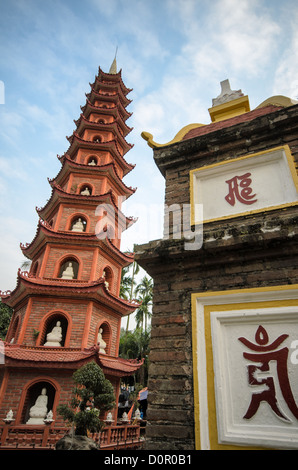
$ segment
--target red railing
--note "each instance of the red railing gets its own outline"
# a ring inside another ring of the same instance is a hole
[[[61,439],[65,434],[69,432],[69,428],[65,427],[39,426],[18,425],[20,426],[6,424],[0,427],[0,450],[13,450],[36,449],[43,450],[54,449],[57,441]],[[122,425],[107,426],[99,433],[89,435],[98,445],[100,449],[105,450],[127,449],[125,448],[136,449],[140,449],[145,441],[140,436],[140,425]]]

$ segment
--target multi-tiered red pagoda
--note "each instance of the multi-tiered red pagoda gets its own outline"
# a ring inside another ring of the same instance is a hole
[[[125,217],[121,210],[121,202],[136,191],[125,185],[122,178],[134,168],[123,157],[132,146],[124,140],[131,130],[125,122],[131,114],[125,109],[131,101],[126,97],[130,91],[124,84],[114,61],[108,74],[100,69],[82,108],[82,114],[76,122],[76,129],[68,139],[70,144],[65,154],[60,158],[61,169],[56,177],[49,181],[52,188],[51,197],[44,207],[37,210],[40,219],[35,237],[31,243],[21,246],[24,255],[32,261],[30,272],[18,272],[17,287],[11,292],[0,293],[3,302],[13,308],[13,314],[4,346],[5,358],[0,369],[0,418],[6,422],[2,435],[2,444],[13,441],[17,434],[23,433],[30,440],[31,433],[50,428],[53,435],[55,429],[63,426],[63,422],[56,411],[58,404],[68,403],[71,395],[73,372],[89,361],[95,361],[102,369],[107,379],[111,380],[118,398],[121,377],[131,375],[140,367],[139,363],[118,358],[121,318],[133,312],[138,304],[123,300],[119,295],[122,268],[133,262],[133,255],[120,252],[121,233],[132,223],[133,219]],[[35,417],[33,408],[41,395],[46,395],[47,409],[53,422],[49,425]],[[112,419],[117,420],[117,408]],[[11,426],[8,433],[7,422]]]

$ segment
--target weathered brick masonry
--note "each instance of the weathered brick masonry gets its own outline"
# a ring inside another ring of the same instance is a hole
[[[154,300],[149,377],[147,449],[195,449],[192,344],[191,293],[229,290],[255,287],[288,285],[298,283],[298,215],[296,206],[252,214],[223,221],[214,221],[203,225],[203,248],[193,251],[184,250],[184,239],[164,239],[136,247],[137,252],[136,259],[154,279]],[[270,106],[247,113],[241,116],[193,130],[179,142],[162,147],[154,148],[154,159],[166,181],[165,204],[190,204],[189,175],[190,170],[288,144],[297,165],[298,159],[298,105],[285,107]]]

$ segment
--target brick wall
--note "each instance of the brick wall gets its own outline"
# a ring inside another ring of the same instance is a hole
[[[160,450],[175,449],[186,450],[195,448],[192,341],[191,293],[228,290],[255,287],[284,285],[298,283],[298,215],[295,206],[284,209],[237,218],[222,222],[213,222],[203,225],[203,247],[196,251],[185,251],[183,239],[160,240],[136,247],[136,259],[154,279],[153,313],[150,352],[149,384],[146,441],[147,448]],[[298,108],[294,106],[248,122],[155,150],[154,157],[159,168],[166,178],[165,204],[189,204],[189,170],[282,145],[288,144],[297,163],[298,157]],[[175,232],[175,227],[170,226],[169,234]]]

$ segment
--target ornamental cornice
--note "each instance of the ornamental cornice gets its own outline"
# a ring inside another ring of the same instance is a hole
[[[50,183],[58,180],[63,174],[67,165],[74,171],[83,172],[87,173],[92,177],[96,171],[96,175],[103,173],[104,175],[108,173],[111,177],[116,185],[120,186],[125,193],[129,195],[133,194],[137,189],[126,185],[120,177],[114,162],[110,162],[106,164],[100,165],[91,166],[87,164],[75,162],[71,158],[68,154],[64,154],[62,157],[58,156],[58,158],[62,164],[62,167],[56,177],[51,179],[48,179]]]
[[[121,143],[123,147],[130,149],[132,145],[126,141],[124,133],[124,129],[119,126],[119,120],[115,119],[111,122],[103,122],[91,121],[84,116],[84,114],[81,114],[81,119],[73,122],[78,123],[76,131],[73,131],[78,135],[82,135],[85,129],[90,129],[98,131],[107,131],[111,132],[118,138]],[[122,121],[121,121],[126,128],[126,135],[131,132],[132,128],[130,128]],[[124,154],[125,153],[129,150],[125,150]]]
[[[34,248],[37,243],[39,238],[43,235],[45,243],[55,239],[59,244],[62,240],[80,244],[83,242],[92,243],[98,246],[110,255],[110,256],[124,267],[132,263],[134,258],[134,253],[123,253],[114,245],[108,237],[108,235],[104,238],[98,238],[95,234],[82,232],[64,231],[56,231],[45,221],[39,218],[39,221],[36,233],[31,243],[20,244],[20,247],[24,255],[30,259],[32,259]],[[42,237],[39,241],[42,242]],[[37,249],[39,249],[38,245]]]
[[[121,89],[120,88],[120,93],[118,87],[116,87],[116,91],[104,92],[97,91],[94,87],[91,87],[91,91],[90,92],[85,94],[86,98],[91,99],[94,97],[96,99],[111,102],[109,101],[116,102],[120,102],[122,106],[126,107],[133,101],[129,99],[123,93]],[[101,88],[105,88],[105,84],[101,84]],[[112,88],[110,87],[110,85],[108,89]]]
[[[119,105],[115,105],[111,107],[106,107],[104,104],[97,106],[94,104],[87,98],[86,100],[86,104],[83,106],[81,106],[81,109],[84,114],[88,107],[89,106],[93,112],[107,112],[112,111],[112,115],[113,113],[114,115],[116,110],[116,115],[118,115],[125,121],[130,117],[132,116],[132,113],[128,112],[120,102]]]
[[[68,149],[65,153],[70,155],[75,152],[79,148],[85,148],[91,151],[107,151],[111,153],[118,162],[121,167],[123,167],[125,175],[133,169],[135,165],[129,164],[125,159],[120,150],[116,140],[114,139],[110,141],[100,142],[89,141],[85,140],[80,137],[74,132],[69,138],[70,145]],[[131,149],[133,146],[131,144]]]
[[[118,125],[111,127],[110,124],[101,124],[87,120],[81,120],[83,129],[81,131],[77,128],[70,136],[66,136],[66,138],[71,144],[75,136],[82,141],[90,144],[88,145],[92,145],[98,142],[87,140],[79,135],[87,128],[95,129],[99,132],[103,131],[102,127],[105,126],[109,127],[109,129],[104,129],[105,132],[107,130],[113,133],[114,138],[110,141],[104,141],[100,143],[105,143],[109,144],[115,141],[118,152],[122,157],[122,152],[120,151],[119,146],[117,140],[118,139],[123,150],[123,154],[126,154],[132,147],[133,149],[133,144],[128,143],[119,130],[119,126]]]
[[[129,127],[126,123],[126,122],[122,120],[118,115],[114,120],[114,121],[106,123],[100,123],[100,126],[107,127],[113,126],[117,126],[118,129],[120,134],[123,133],[123,138],[125,138],[133,129],[133,127]],[[94,121],[90,121],[82,112],[77,120],[73,120],[77,128],[79,128],[81,122],[84,121],[87,123],[98,126],[99,126],[99,123]]]
[[[101,366],[104,372],[119,376],[128,375],[138,370],[144,362],[144,358],[141,361],[125,359],[100,353],[97,344],[88,348],[69,348],[61,347],[57,348],[53,347],[38,346],[38,347],[16,344],[12,344],[5,342],[5,362],[6,366],[20,364],[24,367],[36,368],[37,367],[51,368],[76,369],[85,363],[93,359]]]
[[[104,83],[108,85],[113,84],[119,84],[123,93],[126,95],[132,91],[132,89],[128,88],[127,88],[122,79],[122,71],[121,69],[115,74],[106,73],[99,67],[97,76],[95,77],[95,81],[97,81],[100,83]]]
[[[58,295],[69,296],[72,298],[86,298],[87,295],[89,300],[93,300],[110,307],[116,312],[122,316],[128,315],[141,305],[138,301],[134,300],[130,301],[125,300],[111,293],[107,287],[105,282],[105,278],[102,277],[95,281],[87,282],[74,279],[68,280],[57,278],[37,278],[31,275],[26,271],[18,270],[17,285],[13,291],[0,291],[0,295],[2,302],[14,308],[25,296],[40,295]]]

